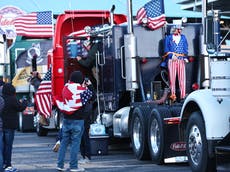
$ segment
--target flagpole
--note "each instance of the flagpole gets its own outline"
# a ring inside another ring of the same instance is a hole
[[[132,94],[138,87],[137,76],[137,65],[136,61],[137,51],[136,38],[133,31],[133,25],[132,6],[132,0],[127,0],[127,7],[128,25],[128,33],[124,35],[124,41],[125,59],[125,66],[126,66],[125,70],[126,76],[125,75],[126,83],[126,90],[131,91],[132,96],[131,94],[131,99],[134,100],[133,97],[134,94]]]
[[[54,20],[53,22],[54,19],[53,10],[51,11],[52,21],[52,37],[56,36],[54,34],[54,28],[55,30],[54,25]],[[54,39],[52,39],[52,41],[54,44]],[[53,45],[53,44],[52,44],[52,45]]]
[[[128,23],[128,33],[131,34],[133,33],[133,21],[132,16],[133,18],[132,11],[132,0],[127,0],[127,9]]]

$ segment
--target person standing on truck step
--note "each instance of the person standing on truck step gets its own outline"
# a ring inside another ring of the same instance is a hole
[[[18,122],[19,124],[18,117],[18,112],[21,112],[26,109],[27,105],[27,101],[25,100],[18,100],[16,97],[16,90],[14,86],[10,83],[5,83],[3,86],[2,90],[2,94],[5,104],[5,105],[2,112],[3,128],[3,142],[4,146],[3,153],[4,164],[5,172],[15,172],[19,171],[15,168],[13,168],[11,163],[12,153],[13,143],[14,139],[15,131],[18,127]]]
[[[185,35],[181,34],[182,29],[182,25],[180,24],[176,24],[176,25],[172,27],[172,32],[170,35],[166,36],[165,41],[164,51],[165,55],[163,57],[164,59],[163,64],[166,60],[167,63],[169,75],[171,94],[170,98],[171,98],[173,102],[176,101],[176,76],[178,76],[180,91],[180,99],[184,99],[186,95],[186,79],[185,66],[185,62],[188,62],[187,53],[188,55],[188,44]]]
[[[66,83],[62,91],[62,95],[63,101],[56,101],[58,107],[64,116],[62,128],[62,137],[58,153],[57,170],[60,171],[65,171],[64,166],[65,155],[67,148],[69,144],[71,145],[70,152],[70,163],[69,161],[70,171],[73,172],[84,171],[84,168],[80,168],[78,165],[78,155],[80,148],[80,144],[82,135],[84,131],[84,119],[86,115],[86,111],[87,105],[94,93],[90,90],[94,88],[93,87],[90,81],[83,81],[83,74],[79,71],[74,71],[71,75],[68,83]]]
[[[76,58],[77,60],[80,65],[86,68],[90,71],[91,71],[93,76],[96,81],[92,81],[93,83],[97,81],[98,81],[98,75],[96,69],[96,54],[99,49],[99,44],[97,43],[93,43],[95,42],[90,39],[83,41],[83,45],[87,51],[86,55],[83,57],[84,56],[79,56],[79,54]],[[94,83],[93,85],[95,85]]]

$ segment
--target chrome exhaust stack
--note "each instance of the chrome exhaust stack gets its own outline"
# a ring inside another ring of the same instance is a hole
[[[114,17],[115,5],[112,5],[112,7],[110,11],[111,15],[110,13],[110,23],[112,27],[114,24]]]
[[[137,51],[136,38],[133,32],[133,28],[132,11],[132,0],[127,0],[127,7],[128,25],[128,32],[124,37],[125,56],[125,66],[126,78],[125,76],[126,82],[126,90],[133,91],[134,91],[138,88],[137,77],[137,66],[136,61]]]

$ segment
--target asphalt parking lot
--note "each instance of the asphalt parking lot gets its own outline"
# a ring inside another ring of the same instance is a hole
[[[13,166],[17,168],[22,172],[52,172],[56,171],[57,153],[53,152],[52,148],[55,143],[56,136],[57,132],[51,132],[45,137],[39,137],[33,132],[25,132],[27,133],[16,132],[14,144],[13,154],[12,161]],[[92,156],[91,162],[87,164],[82,164],[81,167],[84,167],[86,172],[124,172],[122,171],[131,172],[151,172],[174,172],[187,172],[191,171],[187,163],[167,164],[161,166],[153,164],[151,161],[142,161],[136,160],[129,145],[124,143],[117,143],[109,146],[108,151],[108,155]],[[66,162],[65,166],[68,172],[68,165],[69,155],[67,152],[66,158],[67,162]]]

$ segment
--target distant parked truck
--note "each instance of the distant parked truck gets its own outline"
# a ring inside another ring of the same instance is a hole
[[[48,51],[52,46],[52,39],[49,38],[45,39],[33,39],[21,36],[17,36],[16,39],[9,52],[11,65],[10,67],[11,79],[14,86],[15,86],[17,95],[19,99],[23,98],[28,100],[29,104],[25,111],[19,113],[19,130],[23,132],[26,131],[35,129],[34,122],[34,117],[35,113],[34,106],[34,96],[35,90],[33,85],[29,81],[31,76],[31,73],[35,70],[39,72],[42,77],[47,71],[47,55]],[[33,56],[35,52],[37,56],[35,63],[33,61]],[[36,65],[36,70],[35,68]]]

